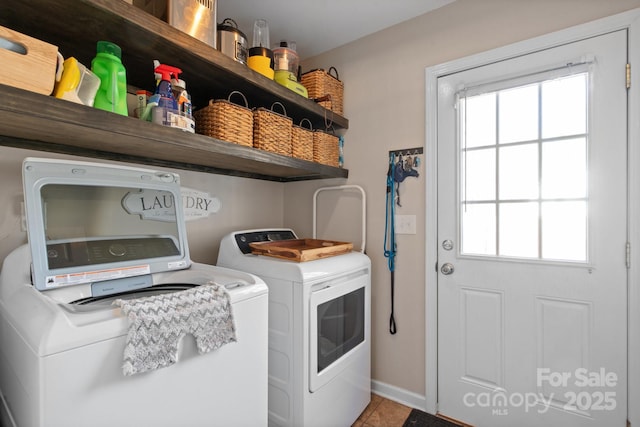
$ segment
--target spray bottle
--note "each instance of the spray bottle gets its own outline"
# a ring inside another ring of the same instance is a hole
[[[169,108],[176,110],[179,108],[176,100],[173,95],[171,84],[171,77],[172,75],[178,78],[178,74],[182,73],[182,69],[163,64],[161,64],[155,68],[154,72],[162,76],[158,84],[157,84],[155,93],[160,95],[160,99],[159,106]]]
[[[172,74],[177,77],[182,71],[181,69],[160,63],[153,71],[161,76],[156,88],[153,98],[157,98],[157,106],[153,109],[152,118],[153,122],[161,125],[173,127],[176,120],[174,116],[179,116],[178,104],[173,94],[171,84],[171,78]]]
[[[180,112],[180,106],[171,86],[172,76],[176,82],[181,81],[179,77],[182,70],[179,68],[164,64],[159,64],[154,71],[156,76],[160,75],[155,94],[151,97],[158,105],[153,109],[152,118],[152,122],[166,126],[186,130],[191,132],[195,132],[195,123],[191,117],[187,117]]]

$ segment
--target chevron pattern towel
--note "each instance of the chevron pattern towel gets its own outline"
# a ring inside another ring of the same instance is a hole
[[[236,340],[235,328],[229,296],[224,286],[211,283],[182,291],[128,300],[118,299],[112,303],[122,308],[124,314],[128,316],[130,323],[124,354],[123,374],[127,376],[173,365],[178,361],[178,343],[185,334],[192,334],[195,338],[199,354],[209,352]]]

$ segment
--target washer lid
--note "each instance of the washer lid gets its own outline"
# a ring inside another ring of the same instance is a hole
[[[39,291],[67,286],[84,284],[186,268],[190,265],[180,190],[180,180],[177,174],[137,168],[84,162],[29,158],[23,162],[23,184],[29,241],[32,258],[32,282]]]

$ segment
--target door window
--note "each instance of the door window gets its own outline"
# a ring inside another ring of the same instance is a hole
[[[457,98],[459,135],[461,254],[577,262],[588,262],[588,119],[589,79],[588,63],[469,88],[460,91]]]

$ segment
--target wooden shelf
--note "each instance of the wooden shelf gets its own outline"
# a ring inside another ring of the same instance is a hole
[[[121,0],[23,0],[19,2],[1,2],[0,7],[0,25],[56,45],[65,57],[73,56],[88,67],[95,54],[97,40],[107,40],[118,44],[122,49],[128,84],[138,88],[153,89],[153,59],[181,68],[195,107],[205,106],[209,99],[224,99],[233,90],[240,90],[248,99],[251,107],[269,107],[276,101],[281,102],[295,124],[307,117],[316,129],[331,126],[335,129],[347,129],[349,121],[225,56],[217,50],[137,8]],[[224,142],[200,135],[194,135],[60,100],[0,85],[0,109],[3,119],[0,124],[0,144],[116,160],[142,162],[146,164],[281,181],[347,177],[349,171]]]
[[[347,178],[348,170],[328,166],[276,154],[166,127],[69,102],[7,86],[0,85],[0,118],[0,145],[123,161],[131,161],[146,164],[276,181],[291,181],[326,178]]]

